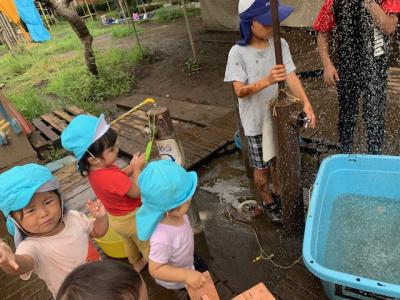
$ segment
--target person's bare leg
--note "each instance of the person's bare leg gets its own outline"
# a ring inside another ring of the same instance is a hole
[[[271,190],[269,186],[268,170],[269,168],[267,169],[254,169],[254,180],[258,190],[259,190],[263,200],[264,205],[265,204],[271,204],[273,200]]]
[[[280,183],[279,176],[277,168],[277,161],[274,157],[271,163],[270,170],[272,185],[272,192],[277,195],[281,195]]]

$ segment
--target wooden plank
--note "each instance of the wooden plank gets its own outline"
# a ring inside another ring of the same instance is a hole
[[[65,110],[72,114],[76,116],[82,114],[89,114],[87,113],[83,110],[76,106],[72,105],[73,106],[69,106],[65,108]]]
[[[115,130],[118,135],[117,142],[119,138],[119,137],[123,137],[134,142],[135,143],[140,144],[144,146],[146,146],[148,142],[147,138],[144,134],[144,133],[130,126],[121,123],[113,125],[113,129]]]
[[[38,130],[34,130],[29,136],[29,140],[34,149],[38,151],[42,150],[47,149],[50,144],[48,141],[41,136],[39,131]]]
[[[60,136],[56,133],[44,123],[43,122],[42,120],[35,118],[32,122],[35,127],[40,131],[53,143],[60,141]]]
[[[134,128],[144,133],[148,124],[146,121],[129,116],[129,117],[124,118],[113,126],[117,126],[121,124]]]
[[[72,116],[66,112],[62,110],[57,110],[53,111],[55,115],[56,115],[60,117],[64,120],[68,122],[68,123],[72,121],[71,120],[75,117],[73,116]]]
[[[227,107],[219,106],[198,104],[182,101],[175,99],[163,97],[155,97],[151,95],[141,94],[136,94],[121,100],[117,104],[117,106],[124,109],[130,109],[132,108],[147,98],[155,98],[159,105],[160,106],[167,106],[171,114],[171,118],[184,121],[191,122],[204,126],[206,126],[213,120],[219,117],[226,115],[231,109]]]
[[[120,153],[130,158],[134,155],[132,154],[138,152],[144,152],[146,147],[146,146],[135,142],[132,140],[128,139],[123,136],[118,136],[117,143],[117,145],[120,151]]]
[[[202,135],[203,131],[198,128],[194,128],[193,130],[182,130],[181,132],[179,128],[177,128],[177,132],[176,133],[178,137],[179,140],[187,140],[185,139],[196,141],[196,143],[201,144],[203,148],[204,147],[208,149],[210,150],[208,151],[214,151],[221,146],[219,139],[215,139],[213,136],[209,138],[210,137],[204,136]]]
[[[86,205],[87,201],[96,199],[96,197],[92,189],[88,189],[75,196],[67,201],[66,202],[67,207],[70,209],[76,210],[80,212],[87,213],[88,211]]]
[[[56,130],[57,130],[60,134],[63,130],[67,125],[65,121],[58,118],[54,113],[50,112],[41,116],[41,119],[45,121]]]
[[[76,172],[76,173],[69,177],[64,180],[60,183],[61,189],[63,192],[67,190],[76,184],[84,179],[80,174],[81,173]]]
[[[181,141],[180,141],[184,149],[185,153],[188,151],[203,159],[207,158],[213,152],[206,150],[199,145],[189,140],[183,140]]]
[[[54,174],[61,183],[61,184],[66,181],[64,180],[72,176],[78,172],[75,164],[71,164],[71,165],[64,167],[56,172]]]
[[[64,191],[64,198],[66,201],[78,195],[84,191],[91,188],[91,186],[87,179],[85,178],[83,178],[83,180],[78,182],[74,185],[69,188],[69,189]]]

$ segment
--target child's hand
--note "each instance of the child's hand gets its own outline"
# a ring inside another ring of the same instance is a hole
[[[145,164],[145,153],[140,154],[140,152],[136,152],[138,153],[134,154],[132,159],[130,163],[130,166],[132,166],[133,170],[139,170],[143,169],[143,168]]]
[[[106,211],[104,206],[101,202],[101,201],[97,199],[96,201],[90,201],[92,200],[87,201],[87,206],[90,213],[93,217],[97,219],[102,218],[106,215]]]
[[[303,108],[303,110],[306,115],[308,119],[309,121],[310,119],[310,124],[311,128],[315,128],[316,126],[316,120],[312,107],[310,103],[306,103]]]
[[[5,266],[5,265],[9,266],[14,269],[17,270],[19,269],[19,266],[16,261],[16,258],[10,247],[6,244],[4,242],[0,241],[0,266]]]
[[[334,64],[327,65],[329,66],[324,67],[324,81],[327,86],[336,86],[336,82],[339,81],[339,76],[336,69],[333,65]]]
[[[268,76],[268,80],[271,85],[277,83],[286,79],[286,69],[284,65],[275,65]]]
[[[197,271],[193,270],[189,270],[186,272],[188,272],[185,280],[185,284],[195,289],[197,289],[203,286],[203,285],[206,281],[206,276],[201,273]]]

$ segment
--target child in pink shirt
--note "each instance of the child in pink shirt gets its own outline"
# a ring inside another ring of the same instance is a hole
[[[108,229],[108,220],[104,207],[100,201],[88,201],[88,208],[94,219],[90,220],[83,214],[76,211],[64,209],[57,179],[53,177],[48,168],[35,164],[29,164],[22,166],[16,167],[0,175],[0,208],[7,220],[8,231],[14,236],[16,250],[15,255],[8,245],[0,240],[0,267],[4,272],[15,275],[20,275],[21,279],[28,280],[33,272],[45,281],[54,297],[66,276],[74,269],[87,261],[89,250],[89,237],[102,237]]]
[[[155,278],[157,283],[168,289],[179,290],[186,286],[190,286],[196,289],[202,286],[207,281],[203,274],[195,270],[194,263],[194,241],[192,229],[186,214],[189,208],[192,197],[196,190],[197,182],[197,173],[189,172],[174,162],[167,160],[161,160],[150,163],[141,173],[138,181],[142,198],[142,204],[137,213],[137,220],[138,236],[140,240],[150,240],[149,273]]]

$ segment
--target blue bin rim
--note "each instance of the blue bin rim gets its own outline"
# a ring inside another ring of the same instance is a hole
[[[399,157],[378,155],[350,154],[340,154],[330,156],[323,160],[318,172],[316,180],[314,184],[307,216],[303,244],[303,260],[306,266],[311,272],[322,280],[329,282],[359,289],[374,293],[392,297],[400,297],[400,285],[377,281],[363,277],[349,274],[337,271],[327,268],[316,262],[315,256],[313,257],[311,249],[312,234],[312,229],[314,226],[314,214],[316,214],[316,196],[319,191],[321,179],[318,175],[324,172],[327,167],[336,160],[340,160],[359,157],[362,158],[374,159],[387,158],[396,160],[400,159]]]

